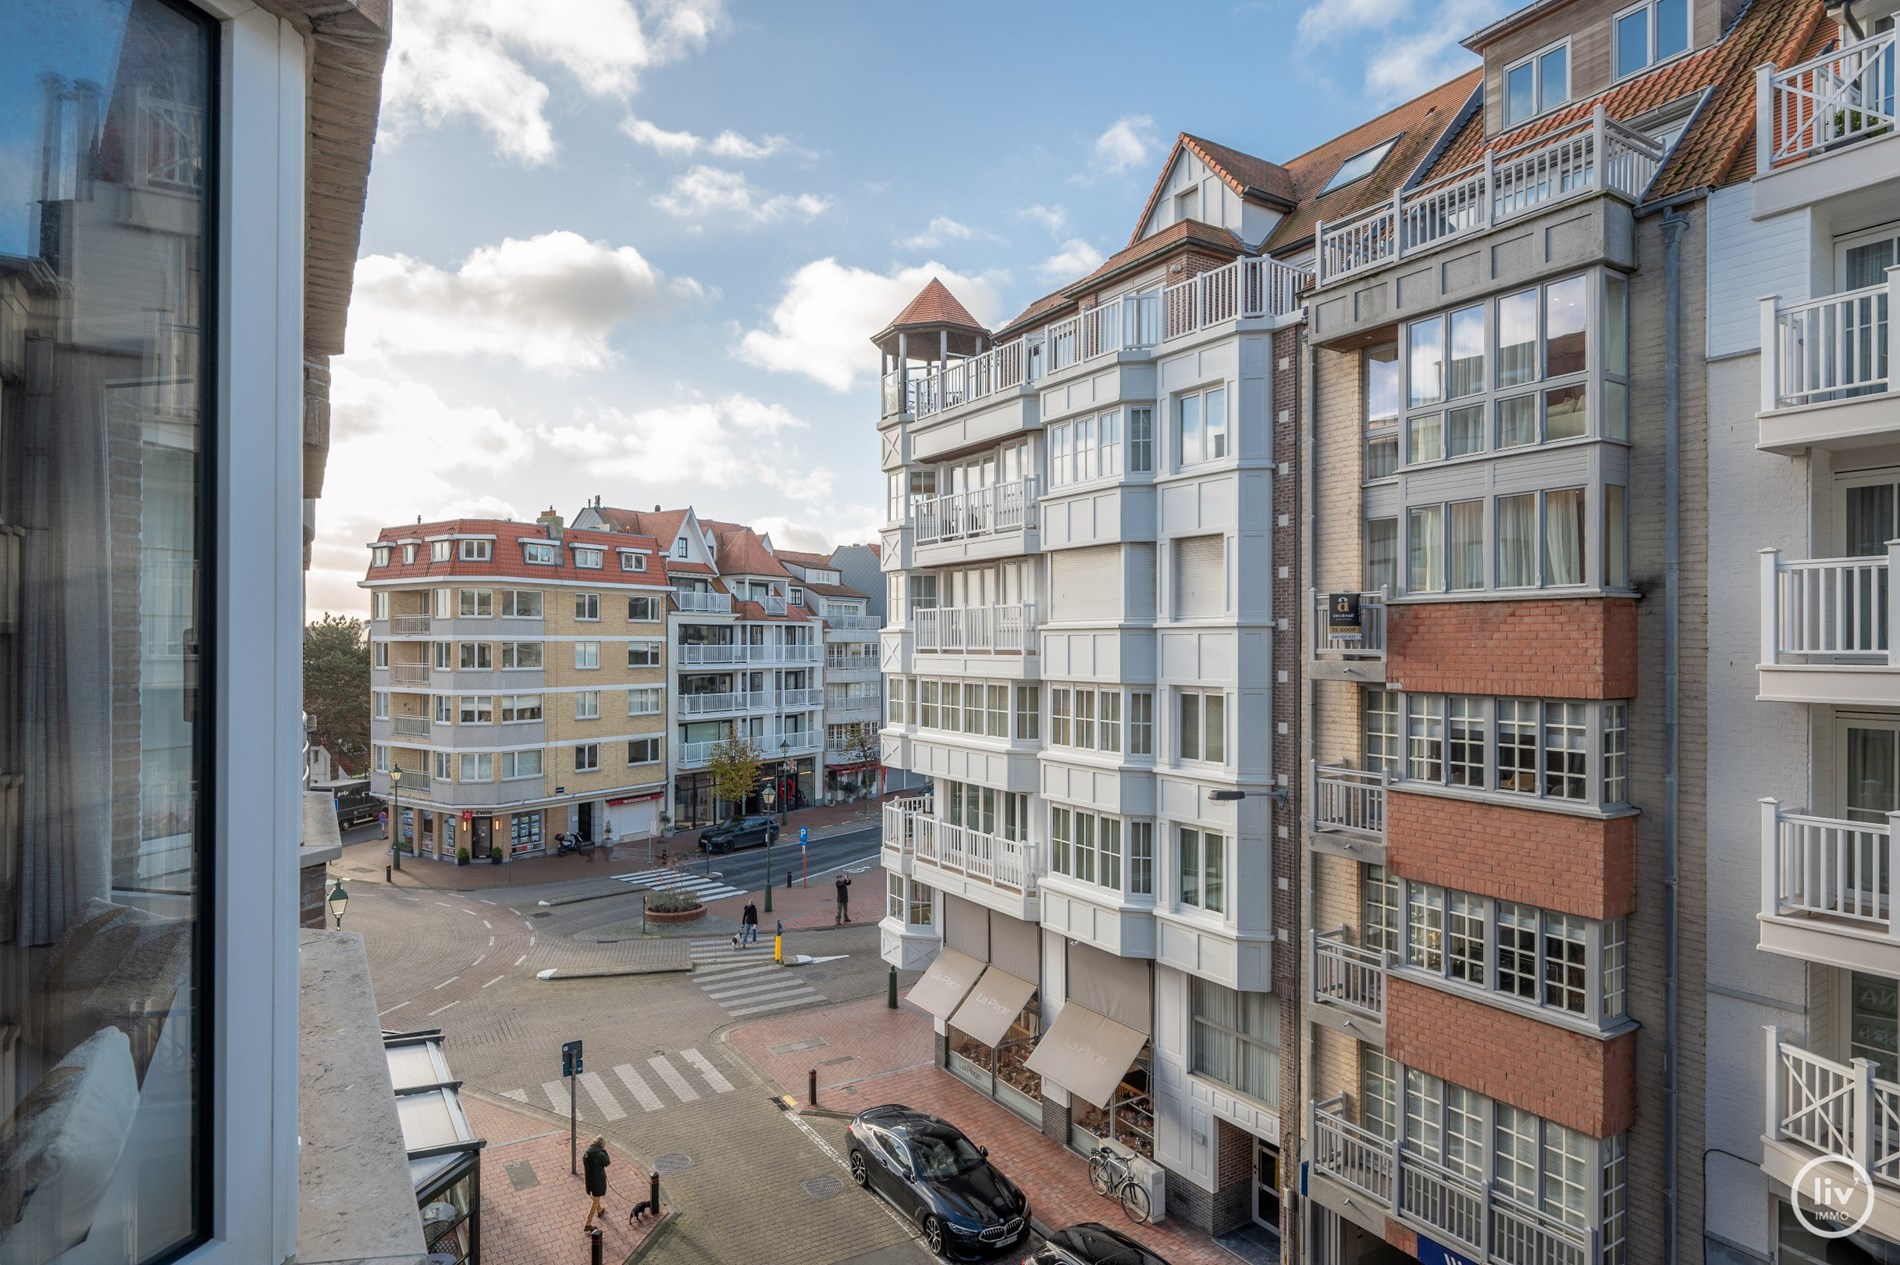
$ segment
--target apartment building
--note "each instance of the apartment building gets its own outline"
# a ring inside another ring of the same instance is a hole
[[[1297,870],[1289,804],[1297,633],[1283,615],[1292,592],[1298,269],[1261,256],[1258,246],[1318,188],[1312,176],[1185,134],[1171,150],[1123,251],[992,331],[934,280],[875,338],[884,366],[879,441],[888,494],[879,552],[886,576],[884,763],[928,780],[926,793],[886,804],[882,854],[891,889],[880,934],[888,961],[929,971],[910,996],[935,1016],[939,1058],[949,1070],[1079,1152],[1106,1136],[1128,1153],[1164,1214],[1217,1233],[1247,1230],[1277,1244],[1292,1173],[1281,1160],[1298,1108],[1294,1009]]]
[[[883,705],[877,648],[881,617],[871,610],[871,596],[845,582],[839,556],[780,549],[773,555],[794,578],[789,602],[822,618],[825,663],[821,792],[823,803],[847,802],[877,795],[882,790],[879,737]]]
[[[1891,571],[1900,535],[1894,508],[1900,477],[1900,408],[1894,403],[1896,244],[1900,239],[1900,139],[1896,139],[1894,3],[1806,6],[1814,21],[1805,49],[1761,67],[1744,152],[1706,205],[1708,485],[1729,491],[1709,502],[1709,732],[1731,736],[1708,766],[1708,928],[1709,1240],[1733,1260],[1873,1262],[1900,1259],[1900,1004],[1900,952],[1891,897],[1894,812],[1900,809],[1900,690],[1896,690]],[[1835,1224],[1813,1198],[1820,1182],[1847,1197]]]
[[[1544,0],[1505,17],[1466,40],[1485,61],[1457,127],[1388,197],[1269,247],[1316,264],[1307,306],[1310,365],[1305,746],[1309,770],[1305,1129],[1312,1259],[1526,1262],[1771,1259],[1776,1210],[1759,1167],[1762,1030],[1799,991],[1755,959],[1753,908],[1719,926],[1718,911],[1753,900],[1766,807],[1735,798],[1778,788],[1806,803],[1794,721],[1755,716],[1752,648],[1728,644],[1763,625],[1717,615],[1744,590],[1718,561],[1807,513],[1795,478],[1734,481],[1754,428],[1721,407],[1715,384],[1738,385],[1756,366],[1710,358],[1744,354],[1765,318],[1739,273],[1718,288],[1715,260],[1748,225],[1744,193],[1711,193],[1746,174],[1757,96],[1808,52],[1823,14],[1819,2]],[[1780,1260],[1848,1260],[1786,1240]]]
[[[598,498],[576,515],[576,527],[658,542],[671,598],[666,614],[665,737],[667,817],[677,829],[711,825],[736,811],[757,811],[757,796],[736,807],[716,797],[708,767],[718,744],[734,736],[748,740],[765,762],[761,784],[773,783],[779,802],[792,807],[813,803],[822,785],[826,642],[822,617],[791,597],[803,583],[777,559],[768,538],[742,525],[702,519],[692,509],[637,511],[601,506]]]
[[[394,803],[394,837],[422,858],[455,861],[465,849],[477,863],[541,854],[565,832],[600,841],[657,834],[667,790],[669,572],[659,544],[651,537],[572,529],[551,509],[534,521],[460,520],[387,528],[378,534],[362,586],[370,592],[372,791]]]

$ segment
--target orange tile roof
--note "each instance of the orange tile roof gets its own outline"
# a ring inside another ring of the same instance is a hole
[[[665,587],[664,573],[657,561],[658,545],[652,538],[565,528],[559,540],[558,564],[530,564],[524,558],[521,542],[549,540],[547,528],[540,523],[509,520],[458,519],[383,528],[375,543],[395,545],[418,542],[416,562],[403,564],[400,548],[393,550],[390,566],[368,566],[364,577],[370,581],[415,580],[447,577],[513,579],[526,581],[585,580],[606,585]],[[610,555],[622,548],[636,548],[656,557],[645,572],[624,572],[610,556],[602,569],[574,567],[571,545],[595,546]],[[449,561],[431,562],[427,539],[446,536],[494,536],[494,544],[489,561],[461,560],[459,548],[452,550]]]
[[[1428,157],[1446,131],[1462,118],[1482,86],[1482,68],[1459,76],[1284,163],[1297,193],[1298,207],[1277,224],[1262,249],[1269,253],[1293,251],[1307,246],[1317,222],[1343,220],[1393,195]],[[1369,176],[1326,193],[1321,193],[1345,161],[1396,135],[1401,137]]]
[[[1076,296],[1118,272],[1151,261],[1176,247],[1192,244],[1236,255],[1247,253],[1244,245],[1233,231],[1196,220],[1184,219],[1110,256],[1083,278],[1066,286],[1061,290],[1037,300],[995,333],[995,340],[1000,342],[1034,320],[1073,303]]]
[[[666,548],[677,538],[688,511],[686,509],[642,511],[596,506],[595,511],[607,524],[610,531],[644,535],[666,542]]]
[[[1141,239],[1141,232],[1159,201],[1169,172],[1183,148],[1192,152],[1231,188],[1243,197],[1257,197],[1290,209],[1296,200],[1293,182],[1285,169],[1271,162],[1182,131],[1162,164],[1154,185],[1127,243],[1131,246]]]
[[[986,329],[961,303],[939,279],[933,277],[910,303],[872,341],[876,341],[894,330],[918,326],[946,325],[987,333]]]
[[[833,563],[828,555],[811,552],[779,549],[775,551],[775,556],[782,561],[790,561],[802,566],[826,569],[833,569]]]
[[[778,561],[761,536],[751,528],[742,525],[702,519],[700,524],[712,533],[716,543],[715,562],[721,574],[738,574],[793,578]]]

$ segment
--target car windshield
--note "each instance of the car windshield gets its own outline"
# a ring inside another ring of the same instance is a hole
[[[908,1140],[920,1177],[930,1179],[953,1177],[968,1173],[984,1164],[984,1156],[961,1134],[937,1133],[913,1133]]]

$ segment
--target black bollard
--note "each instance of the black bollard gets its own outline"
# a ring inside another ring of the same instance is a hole
[[[808,1071],[808,1095],[809,1105],[817,1107],[817,1074],[815,1068]]]
[[[660,1214],[660,1175],[657,1169],[653,1169],[650,1175],[650,1192],[649,1197],[653,1214],[657,1218]]]
[[[893,963],[889,968],[887,980],[887,1007],[894,1010],[898,1008],[897,975],[896,968]]]
[[[590,1265],[603,1265],[603,1236],[600,1228],[596,1227],[589,1230],[590,1248]]]
[[[386,864],[385,869],[385,880],[386,884],[391,882],[391,867]]]

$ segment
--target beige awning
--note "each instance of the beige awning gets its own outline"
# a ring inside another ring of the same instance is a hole
[[[1027,1061],[1027,1068],[1076,1094],[1099,1108],[1104,1108],[1147,1041],[1147,1036],[1072,1001],[1066,1004]]]
[[[946,947],[939,952],[907,995],[906,1000],[910,1001],[941,1019],[949,1019],[984,969],[984,963],[964,953]]]
[[[999,1044],[1036,990],[1035,984],[991,964],[949,1021],[951,1025],[988,1046],[994,1047]]]

